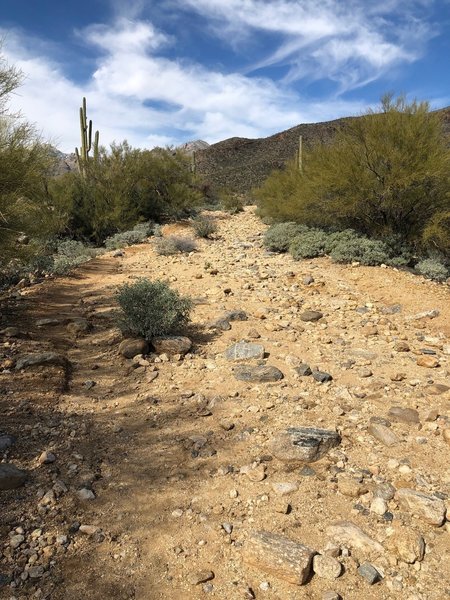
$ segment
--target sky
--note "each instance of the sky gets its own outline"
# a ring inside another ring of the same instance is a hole
[[[76,0],[0,0],[0,37],[3,41],[2,55],[23,72],[23,84],[10,99],[11,110],[20,110],[45,138],[64,152],[72,152],[80,142],[78,109],[85,95],[89,114],[104,146],[127,139],[132,146],[144,148],[179,144],[199,138],[211,143],[232,137],[264,137],[302,123],[324,121],[365,112],[369,107],[376,108],[383,93],[405,94],[411,99],[428,100],[434,109],[450,105],[450,0]]]

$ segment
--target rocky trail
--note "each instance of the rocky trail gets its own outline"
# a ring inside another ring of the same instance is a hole
[[[157,256],[151,242],[102,256],[77,269],[75,275],[16,290],[0,307],[0,581],[0,599],[182,599],[347,600],[440,600],[450,596],[450,460],[450,288],[398,270],[333,264],[327,258],[296,262],[291,257],[266,252],[261,244],[264,227],[249,207],[240,215],[215,214],[219,229],[215,240],[199,241],[199,250],[188,255]],[[178,339],[150,353],[125,359],[122,335],[115,325],[114,292],[118,285],[142,277],[167,280],[175,289],[195,299],[192,324],[184,334],[194,342],[188,352]],[[192,234],[188,222],[166,227],[164,233]]]

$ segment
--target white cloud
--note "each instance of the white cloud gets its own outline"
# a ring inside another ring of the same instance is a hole
[[[97,51],[96,63],[84,84],[71,79],[64,67],[55,57],[59,54],[43,40],[35,39],[20,31],[8,31],[4,52],[9,60],[22,69],[26,76],[24,84],[12,100],[13,109],[18,108],[64,151],[72,151],[79,142],[78,111],[83,95],[88,99],[88,113],[105,144],[126,139],[134,146],[149,147],[156,145],[177,144],[199,137],[212,143],[232,136],[257,137],[271,134],[302,122],[326,120],[360,112],[366,107],[362,101],[347,101],[335,96],[313,104],[303,101],[289,84],[300,78],[330,79],[337,82],[341,90],[355,88],[377,77],[388,67],[401,61],[413,60],[415,55],[407,44],[393,43],[382,33],[383,1],[377,3],[377,11],[364,16],[355,9],[355,21],[349,24],[348,6],[357,7],[354,0],[343,5],[335,0],[323,0],[322,4],[309,0],[277,0],[273,2],[253,0],[183,0],[184,6],[190,5],[215,21],[221,19],[222,31],[233,29],[244,37],[260,29],[281,35],[279,48],[258,65],[289,63],[290,71],[284,82],[278,84],[267,78],[219,69],[210,69],[184,58],[167,58],[168,47],[176,54],[177,40],[158,29],[149,21],[118,16],[113,24],[94,24],[77,33],[79,42]],[[146,2],[138,0],[130,5],[135,18]],[[410,20],[409,25],[414,32],[418,30]]]
[[[432,4],[432,0],[384,0],[374,3],[351,0],[344,2],[340,0],[277,0],[269,2],[262,0],[173,0],[181,6],[187,6],[208,18],[215,35],[220,35],[234,47],[262,32],[278,35],[279,41],[275,50],[248,68],[247,73],[272,65],[288,65],[290,69],[285,81],[329,79],[338,83],[340,93],[355,88],[377,78],[397,64],[412,62],[422,55],[425,42],[433,35],[431,28],[419,19],[420,11],[425,6]]]

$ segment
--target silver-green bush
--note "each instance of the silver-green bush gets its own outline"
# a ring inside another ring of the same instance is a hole
[[[356,261],[364,265],[373,266],[389,262],[389,256],[388,250],[384,243],[379,240],[373,240],[363,237],[359,237],[355,235],[354,239],[343,239],[335,243],[330,253],[332,260],[339,263],[348,263]]]
[[[297,260],[302,259],[319,257],[324,255],[327,251],[328,234],[322,230],[316,229],[309,229],[304,232],[294,237],[289,247],[289,251],[293,258]]]
[[[167,237],[161,237],[156,239],[155,244],[155,250],[157,254],[166,256],[181,253],[188,253],[198,249],[194,239],[177,236],[169,236]]]
[[[286,222],[282,223],[273,224],[265,233],[264,238],[264,246],[270,250],[277,252],[287,252],[294,238],[300,234],[308,231],[308,227],[292,222]]]
[[[213,219],[209,218],[201,217],[197,217],[193,222],[193,226],[196,236],[202,238],[206,239],[210,238],[212,234],[214,234],[217,230],[217,224]]]
[[[116,298],[122,310],[119,325],[123,331],[150,340],[155,337],[177,332],[189,321],[189,316],[193,305],[190,298],[179,295],[177,291],[173,290],[164,281],[152,281],[142,278],[131,284],[125,284],[118,289]]]
[[[433,258],[429,258],[419,262],[415,267],[416,271],[420,274],[430,279],[437,281],[445,281],[450,275],[449,271],[445,265],[438,260]]]

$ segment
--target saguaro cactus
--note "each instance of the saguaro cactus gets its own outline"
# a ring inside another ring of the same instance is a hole
[[[79,171],[81,175],[86,176],[90,158],[89,153],[92,148],[92,120],[87,121],[86,97],[83,97],[82,107],[80,107],[80,121],[81,143],[80,149],[76,148],[75,151],[77,158]],[[94,151],[93,157],[94,161],[98,160],[99,134],[97,130],[94,136],[93,153]]]

